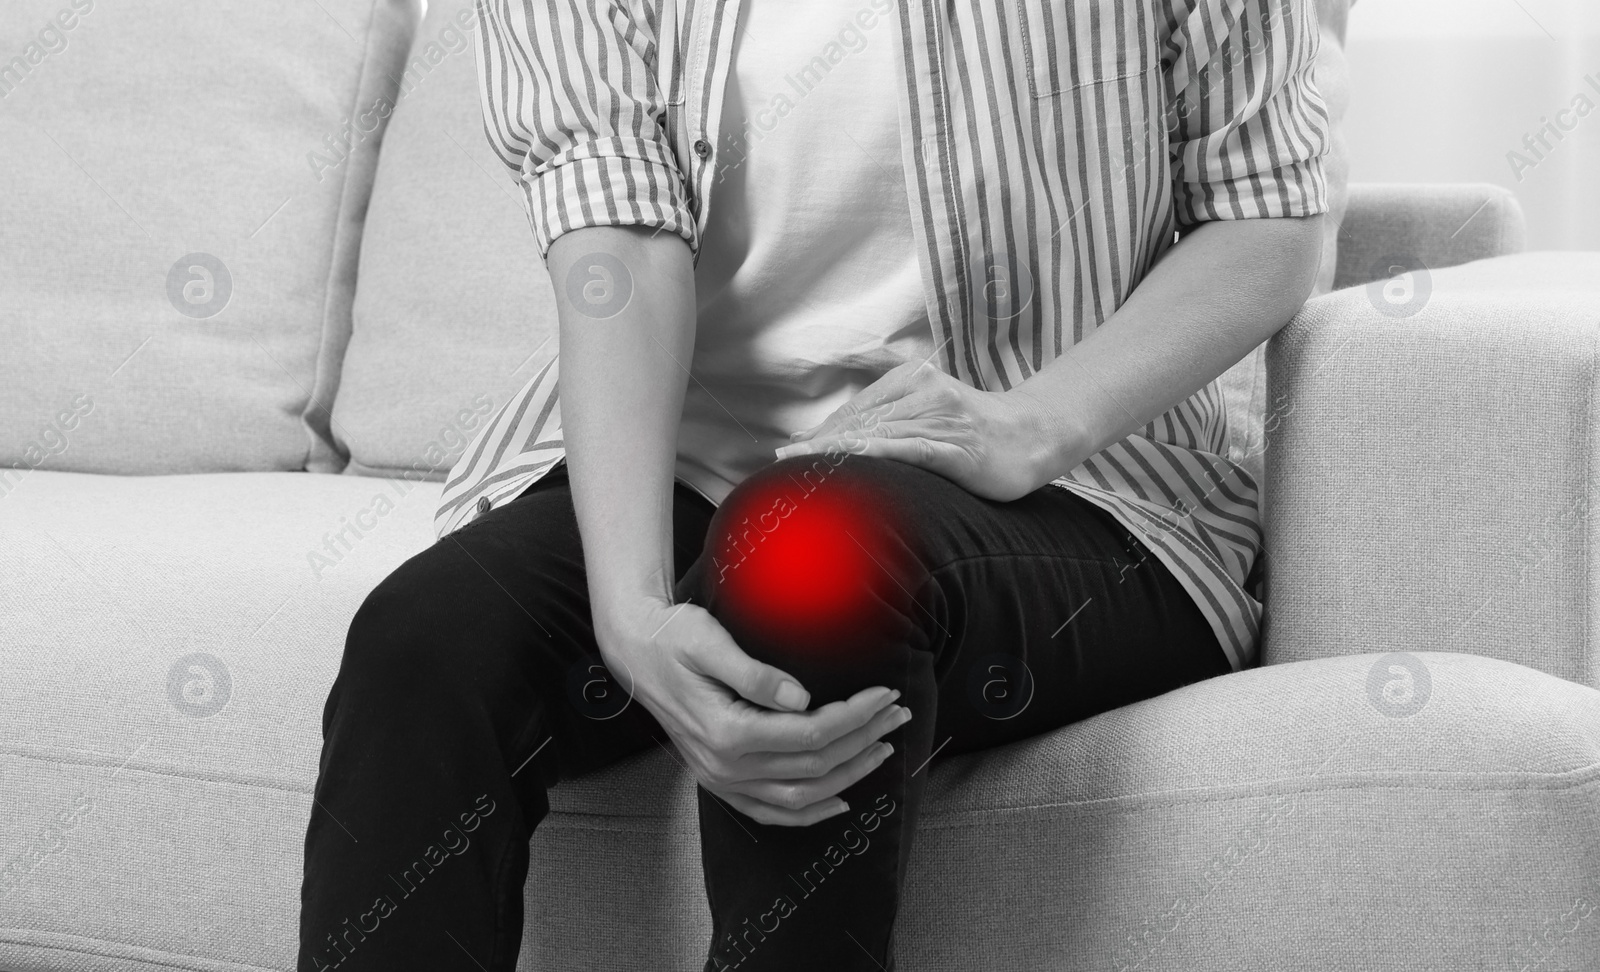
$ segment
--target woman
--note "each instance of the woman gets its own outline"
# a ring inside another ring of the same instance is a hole
[[[387,577],[357,612],[324,716],[325,751],[308,833],[299,968],[513,969],[519,949],[529,835],[548,810],[547,787],[659,744],[672,749],[698,781],[705,882],[715,926],[705,969],[885,969],[929,760],[1016,740],[1254,662],[1261,607],[1243,588],[1261,545],[1255,482],[1230,460],[1216,376],[1285,323],[1310,293],[1320,252],[1327,117],[1310,77],[1318,36],[1310,0],[969,0],[941,6],[921,0],[480,1],[479,66],[487,135],[517,176],[559,305],[559,348],[469,447],[451,474],[436,522],[441,540]]]

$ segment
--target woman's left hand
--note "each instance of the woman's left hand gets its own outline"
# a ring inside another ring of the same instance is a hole
[[[976,495],[1001,502],[1017,499],[1055,478],[1049,470],[1050,457],[1059,454],[1059,444],[1051,441],[1045,404],[1020,387],[1004,392],[981,391],[928,364],[907,363],[893,369],[854,396],[819,425],[793,436],[793,443],[776,450],[779,460],[801,455],[845,452],[898,460],[942,475]]]

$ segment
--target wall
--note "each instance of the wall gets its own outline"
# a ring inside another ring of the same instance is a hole
[[[1346,120],[1353,181],[1433,182],[1446,181],[1490,181],[1514,190],[1529,216],[1529,249],[1600,249],[1600,0],[1359,0],[1350,13],[1347,51],[1351,69],[1352,101]],[[1549,150],[1534,141],[1536,152],[1523,142],[1548,122],[1571,125],[1560,140],[1545,129]],[[1583,118],[1571,108],[1581,94],[1594,108]]]

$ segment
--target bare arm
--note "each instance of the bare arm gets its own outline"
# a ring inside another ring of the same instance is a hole
[[[1315,81],[1327,107],[1330,123],[1330,150],[1324,161],[1329,193],[1329,212],[1324,228],[1324,257],[1315,292],[1320,294],[1332,291],[1337,265],[1335,257],[1338,231],[1347,205],[1349,168],[1347,145],[1343,134],[1342,121],[1349,103],[1349,71],[1343,48],[1350,0],[1318,0],[1321,45],[1315,68]]]
[[[558,306],[563,420],[572,491],[585,557],[596,639],[607,666],[662,725],[702,785],[762,824],[806,825],[848,809],[836,794],[881,764],[877,739],[901,724],[905,714],[887,687],[867,688],[848,699],[807,711],[808,695],[792,676],[748,657],[705,609],[673,602],[672,506],[676,441],[695,335],[695,302],[691,253],[683,238],[637,226],[592,226],[569,231],[554,240],[546,258]]]
[[[653,234],[649,227],[606,227],[578,228],[554,240],[546,261],[557,298],[560,340],[562,418],[575,508],[584,545],[594,618],[601,646],[613,641],[642,603],[671,604],[673,582],[671,516],[676,438],[688,374],[678,363],[691,360],[695,329],[693,274],[689,246],[678,235]],[[610,304],[626,301],[618,312]]]
[[[1311,293],[1320,262],[1323,217],[1213,221],[1195,228],[1168,252],[1105,324],[1017,388],[1033,401],[1042,452],[1032,464],[1029,490],[1053,480],[1189,397],[1289,321]]]

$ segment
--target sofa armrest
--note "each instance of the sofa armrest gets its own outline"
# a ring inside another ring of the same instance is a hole
[[[1511,191],[1491,184],[1444,184],[1436,185],[1356,183],[1349,186],[1348,203],[1339,228],[1335,289],[1358,286],[1389,275],[1393,265],[1434,269],[1522,251],[1525,244],[1525,220],[1519,203]]]
[[[1400,317],[1384,296],[1385,281],[1316,298],[1268,344],[1269,408],[1266,423],[1266,627],[1261,659],[1270,664],[1360,652],[1437,650],[1477,654],[1507,660],[1600,688],[1600,638],[1596,637],[1595,531],[1590,521],[1600,447],[1595,395],[1600,294],[1530,290],[1482,293],[1438,287],[1410,317]]]

